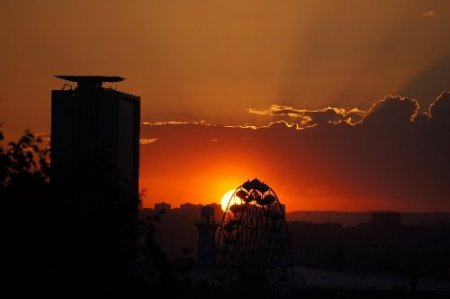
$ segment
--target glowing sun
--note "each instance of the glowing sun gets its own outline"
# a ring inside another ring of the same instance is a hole
[[[228,205],[228,203],[231,198],[233,194],[233,193],[237,190],[233,189],[228,191],[222,196],[221,201],[221,208],[224,212],[225,211]],[[229,204],[233,204],[233,202]]]

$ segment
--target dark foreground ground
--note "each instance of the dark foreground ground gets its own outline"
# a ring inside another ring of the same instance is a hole
[[[267,294],[254,294],[242,293],[232,294],[228,292],[202,292],[189,295],[185,298],[217,298],[215,299],[224,298],[284,298],[289,299],[293,298],[310,299],[377,299],[381,298],[386,299],[408,298],[415,299],[450,299],[450,292],[440,291],[419,291],[415,292],[405,291],[368,290],[346,289],[297,289],[288,294],[283,295]]]
[[[336,271],[295,267],[294,284],[290,292],[272,293],[267,290],[263,290],[257,283],[252,290],[231,290],[224,287],[221,289],[212,289],[210,279],[212,273],[206,272],[198,271],[191,277],[194,287],[188,295],[181,298],[213,298],[217,299],[222,298],[288,298],[337,299],[360,299],[385,298],[389,299],[404,298],[408,298],[419,299],[423,298],[438,299],[450,299],[450,281],[447,279],[440,279],[421,277],[418,281],[417,290],[413,291],[408,284],[408,276],[401,274],[373,273],[358,273],[346,271]]]
[[[413,293],[414,292],[400,291],[364,290],[355,290],[349,289],[343,290],[339,289],[317,290],[310,289],[312,290],[295,290],[292,295],[286,298],[294,298],[331,299],[345,299],[358,299],[362,298],[369,299],[375,299],[381,298],[385,299],[408,298],[422,298],[439,299],[450,298],[450,292],[428,291],[420,291]]]

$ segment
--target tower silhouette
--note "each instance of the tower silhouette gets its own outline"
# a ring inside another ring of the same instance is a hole
[[[200,221],[196,223],[199,235],[198,249],[197,260],[197,266],[205,268],[212,268],[215,262],[215,239],[216,231],[219,225],[215,220],[215,213],[214,209],[210,206],[206,206],[201,209]]]
[[[134,259],[136,237],[138,232],[138,224],[137,220],[139,203],[138,192],[139,157],[140,103],[139,97],[101,86],[105,82],[119,82],[125,80],[121,77],[89,76],[55,76],[61,79],[77,83],[76,88],[57,90],[52,90],[51,117],[51,159],[52,165],[51,182],[55,199],[55,211],[65,216],[59,219],[55,243],[56,251],[66,253],[59,255],[61,263],[56,266],[65,278],[63,282],[66,288],[74,290],[91,292],[110,292],[122,284]]]
[[[125,78],[114,76],[77,76],[57,75],[58,78],[77,83],[77,87],[73,89],[52,90],[52,99],[51,150],[52,170],[52,182],[56,185],[79,179],[84,176],[98,177],[98,164],[104,162],[116,169],[125,180],[131,196],[137,198],[138,192],[140,108],[140,97],[118,91],[114,89],[101,87],[104,82],[121,82]]]

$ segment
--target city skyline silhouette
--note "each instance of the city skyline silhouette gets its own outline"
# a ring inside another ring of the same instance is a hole
[[[2,39],[0,78],[0,193],[5,231],[2,243],[5,250],[0,256],[5,284],[4,293],[13,298],[145,298],[162,295],[171,298],[448,298],[450,293],[450,61],[450,1],[396,0],[378,4],[371,0],[332,2],[326,0],[278,1],[229,0],[225,1],[108,1],[19,1],[5,0],[0,2],[0,35]]]

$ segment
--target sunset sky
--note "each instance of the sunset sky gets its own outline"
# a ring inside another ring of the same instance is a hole
[[[388,209],[418,211],[450,211],[450,95],[441,93],[450,90],[450,0],[337,1],[319,0],[216,1],[202,0],[125,0],[0,0],[0,121],[8,139],[16,138],[25,128],[37,133],[48,133],[50,126],[50,90],[63,88],[64,81],[54,78],[54,74],[119,75],[127,78],[117,89],[141,96],[141,188],[146,190],[144,200],[146,207],[163,200],[176,206],[183,202],[201,203],[218,202],[224,193],[255,176],[271,186],[290,210],[355,210]]]

